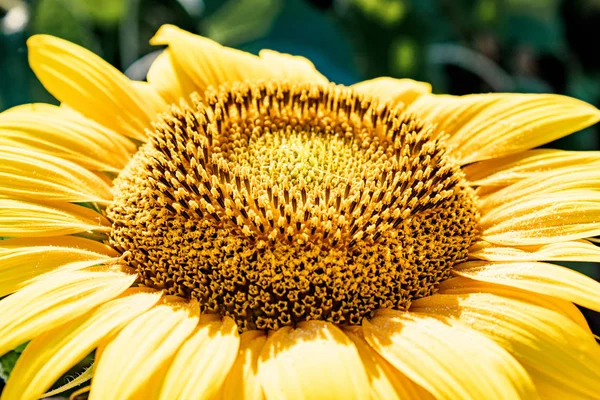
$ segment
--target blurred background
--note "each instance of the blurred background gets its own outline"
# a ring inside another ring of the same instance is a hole
[[[600,53],[593,44],[600,30],[600,0],[204,0],[0,0],[0,111],[27,102],[55,102],[36,79],[27,65],[26,38],[35,33],[52,34],[82,45],[98,54],[134,79],[143,79],[150,64],[160,51],[147,43],[161,24],[170,23],[211,38],[225,45],[256,53],[264,47],[307,57],[332,81],[347,84],[379,76],[406,77],[432,82],[435,93],[459,94],[510,91],[566,94],[600,106]],[[599,150],[598,128],[594,127],[550,144],[546,147],[576,150]],[[568,266],[600,280],[600,267],[590,263],[572,263]],[[600,332],[598,316],[588,315],[596,333]]]

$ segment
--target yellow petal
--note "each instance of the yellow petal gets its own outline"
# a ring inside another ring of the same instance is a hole
[[[416,81],[409,79],[398,79],[386,77],[380,77],[351,85],[351,88],[358,92],[363,93],[377,99],[382,103],[387,103],[393,106],[398,106],[401,102],[404,106],[412,103],[418,98],[423,95],[431,93],[431,85],[427,83]]]
[[[239,335],[237,331],[237,326],[232,319],[225,317],[222,321],[218,320],[205,323],[200,325],[195,332],[181,347],[171,365],[166,376],[159,398],[165,400],[176,399],[212,399],[219,391],[237,356],[239,345]]]
[[[500,93],[493,94],[458,96],[444,96],[428,95],[419,97],[407,110],[420,117],[438,125],[438,129],[450,135],[448,144],[453,148],[452,153],[463,165],[478,161],[500,157],[530,149],[549,142],[592,125],[600,120],[600,111],[585,102],[564,96],[551,94],[512,94]]]
[[[272,399],[368,399],[370,388],[366,374],[356,348],[344,333],[332,324],[321,321],[306,321],[298,324],[296,328],[285,327],[271,333],[261,353],[259,360],[259,376],[266,397]]]
[[[438,287],[440,294],[464,294],[479,293],[492,294],[521,301],[539,306],[559,313],[569,318],[585,330],[591,333],[589,326],[585,318],[579,309],[571,302],[554,297],[532,292],[512,286],[508,286],[470,279],[462,276],[457,276],[443,281]]]
[[[600,192],[589,190],[568,190],[560,193],[552,193],[515,201],[493,209],[484,214],[480,221],[482,231],[481,239],[494,244],[514,246],[523,246],[544,244],[578,239],[600,235]]]
[[[304,82],[319,83],[324,84],[329,82],[321,73],[319,73],[312,62],[304,57],[282,53],[272,50],[264,49],[259,52],[259,58],[269,65],[277,79],[294,82]],[[275,77],[270,78],[275,80]]]
[[[90,231],[106,231],[110,230],[110,224],[103,216],[92,210],[78,205],[63,203],[50,203],[40,204],[23,201],[0,198],[0,237],[33,237],[58,236]]]
[[[371,392],[370,398],[374,400],[411,399],[433,399],[432,395],[406,377],[406,376],[392,366],[369,345],[361,335],[360,330],[358,330],[354,333],[351,331],[346,331],[346,335],[352,340],[358,351],[368,376],[370,382]]]
[[[161,297],[161,292],[143,292],[134,288],[120,298],[108,302],[80,317],[56,328],[50,330],[35,338],[29,343],[17,362],[8,380],[2,396],[2,400],[10,399],[21,400],[31,399],[36,400],[59,378],[94,349],[105,335],[114,330],[122,327],[135,317],[151,308]]]
[[[90,400],[101,399],[129,399],[135,393],[137,398],[146,398],[145,386],[149,384],[154,372],[171,361],[174,355],[181,345],[193,331],[198,322],[198,313],[197,306],[180,303],[159,305],[130,322],[115,338],[108,343],[98,359],[90,394]]]
[[[600,262],[600,247],[597,246],[585,240],[579,240],[575,241],[560,242],[534,246],[505,247],[496,245],[482,241],[475,243],[469,250],[469,257],[489,261],[568,261],[591,262]]]
[[[117,296],[128,288],[135,280],[137,276],[113,272],[72,271],[54,274],[43,280],[36,282],[5,298],[0,301],[0,355],[56,326],[67,322],[85,313],[91,309]]]
[[[479,201],[478,206],[483,213],[503,205],[510,204],[517,204],[527,199],[539,197],[548,194],[563,192],[571,190],[595,190],[600,189],[600,167],[592,165],[587,165],[562,168],[538,174],[529,178],[520,181],[496,192]]]
[[[81,47],[64,40],[46,35],[36,35],[29,38],[27,42],[30,66],[46,89],[55,97],[83,115],[119,133],[142,141],[146,140],[145,129],[150,127],[155,115],[153,110],[134,88],[129,79],[116,69],[96,55]]]
[[[136,146],[127,138],[85,117],[65,108],[47,104],[27,104],[12,108],[0,114],[0,145],[27,148],[47,153],[73,162],[85,168],[92,170],[115,172],[120,172],[125,166],[136,150]]]
[[[568,151],[548,149],[535,149],[499,158],[477,162],[463,168],[466,178],[472,186],[496,186],[503,187],[537,175],[541,173],[563,168],[574,167],[584,165],[600,165],[600,152]]]
[[[246,331],[240,335],[240,342],[237,357],[226,378],[217,397],[224,400],[230,399],[243,400],[260,400],[264,398],[262,389],[258,375],[258,359],[267,339],[266,335],[261,331]]]
[[[154,113],[159,114],[168,111],[168,103],[162,97],[155,88],[151,84],[147,82],[137,81],[131,81],[131,83],[134,88],[148,103],[152,108]]]
[[[206,89],[211,86],[217,87],[225,83],[248,81],[292,79],[296,81],[309,82],[324,82],[324,77],[315,70],[311,63],[301,57],[294,57],[273,52],[263,52],[260,57],[238,50],[225,47],[207,38],[189,33],[171,25],[163,25],[151,40],[151,44],[168,46],[175,65],[175,71],[178,76],[182,73],[195,84],[193,88],[187,88],[185,95],[195,91],[203,94]]]
[[[176,65],[171,54],[171,50],[167,48],[160,54],[152,64],[147,75],[147,80],[155,89],[167,103],[173,103],[178,104],[181,98],[187,96],[193,91],[194,85],[193,83],[181,68]]]
[[[536,371],[530,371],[530,375],[536,387],[540,399],[549,399],[572,400],[590,400],[592,397],[580,393],[576,393],[569,389],[564,387],[561,383],[555,381],[547,376],[541,374]]]
[[[386,310],[377,314],[374,319],[363,321],[363,330],[365,338],[372,347],[391,364],[411,379],[429,391],[438,399],[501,399],[534,398],[534,386],[525,371],[514,358],[499,346],[479,333],[460,325],[450,325],[445,321],[411,312],[403,312]]]
[[[600,312],[600,283],[578,272],[561,266],[538,262],[505,262],[471,261],[454,266],[454,273],[468,278],[482,281],[516,287],[530,291],[560,298]]]
[[[93,376],[93,369],[90,365],[90,367],[86,369],[79,375],[72,380],[59,387],[47,392],[43,394],[43,398],[50,398],[58,394],[64,393],[66,391],[77,387],[91,380]],[[89,392],[90,385],[85,386],[72,392],[70,396],[69,395],[69,400],[77,400],[80,394]]]
[[[427,296],[412,303],[411,310],[453,318],[484,334],[506,349],[528,370],[535,371],[562,386],[569,391],[594,398],[600,393],[600,348],[591,334],[566,317],[556,312],[535,305],[490,294],[446,295]]]
[[[84,168],[72,162],[33,150],[14,147],[0,146],[0,195],[43,201],[88,202],[96,202],[102,204],[108,204],[112,199],[112,194],[110,186],[96,175]]]
[[[37,280],[46,278],[44,274],[70,270],[76,270],[103,263],[118,256],[116,252],[109,247],[88,239],[73,237],[59,237],[57,238],[48,238],[36,239],[37,243],[28,244],[22,239],[10,239],[0,241],[0,297],[12,293]]]
[[[186,88],[189,93],[196,91],[202,94],[210,86],[218,86],[227,82],[262,79],[268,78],[270,74],[269,70],[259,57],[238,50],[227,48],[207,38],[189,33],[172,25],[163,25],[149,42],[154,45],[168,45],[175,64],[194,84],[194,88]]]

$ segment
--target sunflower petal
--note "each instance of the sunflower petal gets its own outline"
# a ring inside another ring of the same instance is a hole
[[[361,335],[360,331],[354,333],[346,330],[346,335],[352,340],[358,351],[368,376],[370,382],[371,394],[370,398],[374,400],[411,399],[434,399],[431,394],[413,382],[393,367],[370,346]]]
[[[534,149],[503,157],[477,162],[463,168],[466,178],[472,186],[491,186],[504,187],[539,174],[560,169],[585,165],[600,165],[600,152],[567,151],[548,149]]]
[[[333,325],[322,321],[306,321],[298,324],[296,328],[285,327],[271,333],[261,353],[259,360],[259,375],[265,395],[269,398],[304,399],[361,399],[368,398],[370,389],[367,377],[356,348],[343,332]]]
[[[158,45],[168,45],[178,76],[181,70],[194,84],[194,88],[189,88],[190,92],[196,91],[202,94],[207,88],[212,86],[217,87],[225,83],[280,79],[288,78],[297,81],[319,82],[326,81],[322,75],[316,71],[310,62],[303,58],[286,55],[271,51],[263,52],[260,57],[235,49],[225,47],[207,38],[189,33],[171,25],[163,25],[151,40],[151,44]]]
[[[145,129],[150,127],[155,115],[153,109],[133,87],[130,80],[108,63],[88,50],[64,40],[46,35],[36,35],[28,38],[29,63],[38,78],[49,92],[60,101],[65,103],[83,115],[117,132],[141,141],[146,140]]]
[[[0,314],[2,318],[0,322],[0,355],[37,336],[57,324],[65,323],[83,314],[93,308],[117,296],[128,288],[135,280],[137,276],[113,272],[72,271],[54,274],[43,280],[34,283],[5,298],[0,301]]]
[[[240,335],[239,351],[237,357],[224,382],[218,397],[222,399],[256,400],[260,400],[264,398],[262,389],[258,375],[258,362],[259,356],[267,340],[267,336],[261,331],[246,331]]]
[[[57,238],[48,238],[36,239],[36,243],[31,243],[31,239],[10,239],[0,241],[0,297],[6,296],[39,279],[45,279],[44,274],[68,270],[76,270],[103,263],[119,255],[109,247],[88,239],[72,237]]]
[[[590,400],[592,397],[579,393],[575,393],[568,388],[565,388],[561,383],[554,380],[545,375],[541,374],[536,371],[529,371],[531,377],[536,387],[540,399],[549,399],[572,400]]]
[[[170,48],[167,48],[160,54],[152,64],[147,75],[147,80],[155,89],[167,103],[173,103],[178,104],[181,98],[190,95],[193,91],[193,83],[188,77],[182,69],[175,64]]]
[[[530,246],[508,247],[500,246],[482,241],[475,243],[469,250],[469,257],[489,261],[567,261],[590,262],[600,262],[600,247],[597,246],[585,240],[572,241],[552,243],[544,245]]]
[[[409,79],[398,79],[386,77],[381,77],[364,81],[351,85],[351,88],[358,92],[365,94],[377,99],[382,103],[390,104],[393,108],[401,103],[406,106],[412,103],[420,96],[431,93],[431,85],[427,83],[416,81]]]
[[[552,193],[539,197],[532,197],[512,202],[493,209],[482,215],[480,222],[482,230],[481,240],[500,245],[519,246],[538,245],[584,238],[600,235],[600,192],[589,190],[568,190],[560,193]]]
[[[159,114],[168,111],[168,103],[162,97],[159,93],[154,86],[147,82],[139,81],[131,81],[131,83],[134,88],[148,103],[152,108],[155,114]]]
[[[454,266],[454,273],[471,279],[511,286],[546,295],[560,298],[600,312],[600,283],[578,272],[561,266],[538,262],[505,262],[471,261]]]
[[[44,333],[31,341],[23,352],[12,371],[2,395],[2,399],[37,400],[63,374],[95,348],[103,337],[113,330],[118,329],[140,314],[151,308],[161,297],[161,292],[142,292],[136,289],[131,289],[120,298],[107,302],[89,313],[67,323]]]
[[[278,79],[295,82],[328,83],[328,80],[317,70],[312,62],[304,57],[300,56],[295,56],[266,49],[259,51],[259,57],[274,70],[274,74]]]
[[[202,94],[209,86],[217,87],[223,83],[266,78],[270,77],[270,71],[259,57],[237,50],[224,47],[210,39],[187,32],[172,25],[163,25],[149,42],[154,45],[168,45],[176,67],[181,69],[194,84],[193,91],[197,91]]]
[[[499,93],[493,94],[458,96],[442,96],[432,95],[419,97],[407,110],[420,117],[438,125],[439,130],[449,134],[448,144],[453,148],[453,154],[463,165],[478,161],[500,157],[530,149],[549,142],[592,125],[600,120],[600,111],[585,102],[565,96],[550,94],[513,94]]]
[[[62,203],[54,203],[40,204],[24,201],[0,198],[0,237],[32,237],[59,236],[95,230],[100,231],[107,231],[111,225],[103,216],[92,210],[78,205]]]
[[[488,399],[533,398],[535,389],[527,374],[517,361],[503,349],[484,336],[468,328],[458,325],[450,325],[445,321],[420,314],[386,310],[377,314],[374,319],[363,321],[363,331],[366,340],[383,358],[411,379],[429,391],[438,399]]]
[[[57,157],[32,150],[16,147],[0,146],[0,195],[43,201],[88,202],[95,202],[108,205],[112,198],[111,188],[106,182],[90,171],[72,162]]]
[[[118,333],[116,337],[107,344],[97,362],[91,389],[90,400],[99,399],[129,399],[135,393],[138,398],[148,398],[140,392],[148,383],[154,372],[170,362],[174,355],[181,345],[190,335],[198,323],[198,313],[197,306],[179,303],[159,305],[136,318]]]
[[[440,294],[462,294],[481,293],[492,294],[521,301],[539,306],[559,313],[569,318],[589,333],[591,331],[585,318],[579,309],[571,302],[558,298],[537,293],[511,286],[502,285],[474,280],[461,276],[457,276],[443,281],[438,287]]]
[[[528,371],[543,375],[547,380],[552,380],[574,394],[595,398],[600,391],[600,349],[591,333],[583,329],[568,318],[554,311],[531,304],[491,294],[479,294],[457,295],[444,294],[431,296],[416,300],[411,307],[411,311],[434,314],[458,320],[492,339],[512,354]]]
[[[571,190],[596,190],[600,189],[600,170],[598,166],[590,165],[569,167],[538,174],[529,178],[522,180],[503,189],[497,191],[478,202],[479,209],[484,213],[505,204],[516,204],[533,197],[539,197],[543,194],[559,193]]]
[[[9,109],[0,115],[0,144],[15,147],[26,148],[39,151],[71,161],[87,169],[101,171],[118,172],[123,169],[136,149],[135,145],[128,139],[66,108],[47,104],[26,104]]]
[[[222,321],[213,321],[200,325],[192,336],[182,345],[170,367],[160,394],[160,399],[168,400],[177,398],[186,399],[212,399],[219,391],[237,356],[239,345],[239,336],[235,322],[226,316]]]

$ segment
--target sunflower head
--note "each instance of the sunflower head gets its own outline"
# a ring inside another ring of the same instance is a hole
[[[146,82],[134,82],[85,49],[42,34],[28,40],[30,64],[46,88],[62,103],[60,107],[31,103],[0,114],[0,237],[0,355],[27,342],[0,399],[38,400],[65,372],[92,353],[95,366],[51,395],[91,379],[89,399],[195,399],[199,398],[292,399],[430,399],[597,398],[600,391],[600,348],[576,304],[600,311],[600,284],[573,271],[541,261],[600,261],[600,252],[590,239],[600,234],[600,153],[532,149],[598,122],[600,111],[587,103],[557,95],[494,94],[461,96],[432,95],[430,85],[405,79],[380,78],[347,87],[332,84],[306,59],[266,50],[255,56],[165,25],[151,41],[167,47],[151,66]]]
[[[137,270],[145,285],[200,302],[201,310],[232,317],[241,329],[275,329],[305,320],[323,320],[338,324],[358,324],[378,308],[407,310],[412,299],[432,294],[439,282],[449,277],[453,264],[466,260],[468,249],[477,232],[477,213],[473,195],[459,167],[449,158],[442,139],[437,138],[432,129],[408,114],[341,86],[273,82],[254,84],[238,84],[205,93],[170,109],[136,157],[115,183],[115,199],[106,212],[113,225],[111,244],[125,255],[123,261]]]

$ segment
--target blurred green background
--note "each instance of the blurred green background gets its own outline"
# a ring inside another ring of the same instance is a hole
[[[600,106],[600,54],[593,43],[600,31],[600,0],[226,0],[0,0],[0,111],[27,102],[55,102],[36,79],[27,64],[26,38],[38,32],[56,35],[89,48],[134,79],[143,79],[150,64],[160,51],[147,43],[161,24],[170,23],[214,39],[223,44],[256,53],[264,47],[307,57],[332,81],[347,84],[379,76],[406,77],[432,82],[435,93],[463,94],[495,91],[550,92],[570,95]],[[547,146],[562,149],[591,150],[599,148],[598,128],[591,128]],[[600,270],[596,264],[571,262],[571,267],[600,280]],[[1,359],[0,367],[11,365],[18,356],[19,348]],[[587,315],[596,332],[600,331],[598,315]]]

